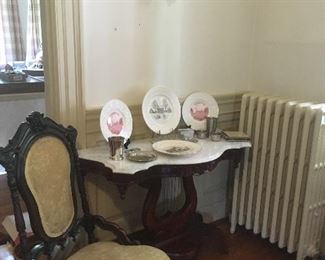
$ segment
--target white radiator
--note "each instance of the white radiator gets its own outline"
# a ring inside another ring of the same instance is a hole
[[[322,229],[324,225],[325,213],[325,105],[306,103],[276,97],[253,94],[245,94],[242,99],[239,130],[247,133],[251,136],[252,146],[251,150],[246,150],[243,163],[240,170],[235,173],[235,178],[231,219],[231,232],[235,232],[236,224],[243,225],[248,229],[253,229],[254,233],[259,234],[264,238],[269,238],[271,243],[277,243],[280,248],[286,247],[289,253],[297,251],[297,259],[302,259],[306,256],[312,256],[319,253]]]

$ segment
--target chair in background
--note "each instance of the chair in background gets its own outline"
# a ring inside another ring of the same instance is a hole
[[[5,148],[0,148],[0,163],[5,167],[13,204],[16,227],[19,234],[21,255],[24,260],[35,259],[39,256],[44,254],[53,258],[54,251],[59,247],[63,248],[67,241],[75,238],[80,231],[81,226],[85,229],[88,239],[88,244],[68,258],[73,260],[94,259],[116,260],[115,259],[149,260],[170,259],[167,255],[159,249],[150,246],[138,245],[129,239],[124,230],[114,223],[106,221],[103,217],[90,214],[84,183],[84,177],[80,172],[78,154],[75,146],[77,133],[76,129],[70,126],[66,128],[37,112],[33,112],[27,119],[27,121],[21,124],[13,138]],[[97,242],[94,233],[95,226],[113,232],[119,243],[113,242]],[[23,214],[20,204],[20,197],[25,201],[34,235],[33,244],[26,234]],[[83,213],[78,218],[78,201],[80,201]],[[77,199],[76,187],[79,191],[80,200]]]

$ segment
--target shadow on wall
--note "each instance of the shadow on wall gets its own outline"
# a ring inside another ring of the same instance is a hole
[[[124,200],[121,199],[116,185],[109,182],[102,176],[91,174],[86,177],[86,188],[92,215],[93,214],[98,214],[103,216],[113,222],[118,224],[129,233],[142,229],[142,223],[141,218],[142,208],[146,193],[146,189],[142,188],[137,185],[131,185],[129,186]],[[103,240],[112,238],[110,232],[102,232],[98,230],[97,237]]]

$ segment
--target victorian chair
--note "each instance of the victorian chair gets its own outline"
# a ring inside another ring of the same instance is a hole
[[[80,173],[78,156],[76,148],[76,141],[77,131],[72,127],[65,128],[39,112],[33,112],[19,127],[13,138],[6,147],[0,149],[0,163],[5,167],[12,200],[16,225],[20,241],[21,255],[24,260],[35,259],[42,255],[47,255],[50,259],[54,258],[54,249],[63,248],[68,240],[73,240],[83,227],[87,236],[87,245],[67,258],[73,260],[94,259],[116,260],[115,259],[149,260],[170,259],[167,255],[159,249],[150,246],[140,245],[129,239],[125,231],[115,224],[107,221],[101,216],[90,214],[84,183],[84,176]],[[117,242],[97,242],[94,233],[95,226],[114,233]],[[33,244],[26,235],[24,219],[20,202],[21,198],[26,205],[34,235]],[[78,204],[81,204],[82,212],[78,214]],[[77,200],[77,194],[81,196]],[[79,193],[75,192],[78,188]]]

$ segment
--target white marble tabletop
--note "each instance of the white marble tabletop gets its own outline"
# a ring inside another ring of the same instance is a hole
[[[119,161],[115,161],[109,158],[109,151],[108,146],[101,146],[92,148],[84,149],[78,151],[80,158],[96,161],[102,163],[116,173],[127,174],[134,174],[137,172],[148,169],[153,166],[158,165],[180,165],[197,164],[212,161],[218,158],[227,150],[245,148],[251,147],[251,143],[247,141],[240,141],[232,142],[224,140],[213,142],[208,139],[204,139],[197,142],[203,147],[199,152],[193,155],[183,156],[173,156],[157,153],[157,159],[153,161],[143,163],[130,161],[126,159]],[[128,148],[139,148],[144,151],[153,151],[151,140],[147,139],[145,140],[141,140],[133,141]]]

